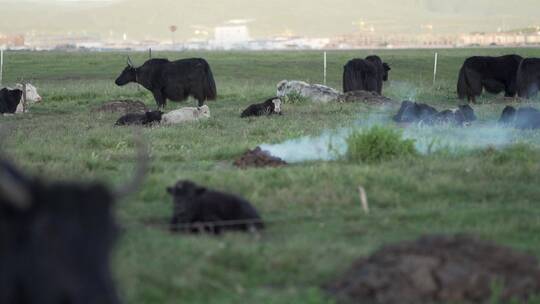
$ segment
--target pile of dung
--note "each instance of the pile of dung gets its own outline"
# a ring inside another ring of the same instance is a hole
[[[540,293],[540,268],[537,259],[533,256],[518,252],[510,248],[483,241],[465,235],[449,236],[431,235],[422,237],[415,241],[410,241],[384,247],[369,257],[360,259],[352,265],[351,269],[341,277],[327,286],[329,292],[341,303],[382,303],[386,304],[453,303],[489,303],[495,298],[505,303],[515,300],[519,303],[526,302],[529,297]]]
[[[358,102],[375,105],[386,105],[393,104],[397,103],[397,102],[389,98],[380,95],[374,92],[364,91],[361,90],[357,91],[352,91],[345,93],[341,95],[339,101],[344,102]]]
[[[269,152],[263,151],[260,147],[256,147],[255,149],[249,150],[245,153],[239,158],[235,160],[233,164],[237,167],[244,169],[250,167],[277,167],[287,165],[287,163],[281,159],[277,157],[272,156]]]
[[[142,101],[134,100],[112,100],[114,101],[109,101],[94,109],[95,112],[118,113],[126,114],[129,113],[144,113],[150,110],[147,107]]]

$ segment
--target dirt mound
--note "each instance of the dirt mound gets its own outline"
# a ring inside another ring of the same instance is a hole
[[[384,247],[371,256],[358,260],[346,274],[328,286],[328,290],[342,303],[398,303],[402,304],[415,303],[489,303],[493,296],[505,302],[514,299],[523,302],[530,296],[540,292],[540,268],[536,258],[516,251],[507,247],[503,247],[465,235],[451,236],[432,236],[424,236],[418,240]]]
[[[389,104],[396,103],[396,101],[386,97],[380,95],[374,92],[362,91],[352,91],[345,93],[340,96],[340,102],[360,102],[369,104],[384,105]]]
[[[255,149],[249,150],[241,156],[241,157],[234,161],[234,165],[240,168],[257,167],[277,167],[287,165],[287,163],[281,159],[270,155],[267,151],[263,151],[260,147],[256,147]]]
[[[100,106],[95,108],[94,111],[97,112],[120,113],[126,114],[129,113],[144,113],[149,110],[145,104],[141,101],[135,100],[114,100],[105,103]]]

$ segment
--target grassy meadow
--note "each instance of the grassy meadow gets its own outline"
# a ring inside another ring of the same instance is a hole
[[[351,126],[373,112],[385,116],[389,125],[398,106],[388,109],[356,103],[318,105],[305,102],[283,105],[284,115],[241,120],[238,115],[247,105],[275,95],[277,82],[284,79],[322,83],[322,52],[298,52],[276,52],[158,53],[153,55],[175,59],[197,56],[206,58],[212,67],[218,89],[218,100],[209,102],[212,118],[198,123],[144,129],[143,135],[151,147],[151,169],[144,185],[136,195],[117,204],[116,212],[122,233],[113,256],[113,268],[124,303],[334,303],[320,288],[347,269],[355,259],[369,254],[384,244],[416,238],[425,233],[470,233],[540,256],[540,131],[522,131],[520,143],[495,149],[491,147],[423,154],[367,163],[343,160],[302,162],[281,168],[239,170],[231,162],[246,150],[264,143],[273,144],[308,135],[316,136],[327,130]],[[95,113],[92,109],[111,99],[138,99],[155,108],[151,94],[134,84],[118,88],[113,81],[125,66],[125,53],[6,52],[3,85],[11,85],[22,78],[37,86],[44,101],[30,109],[30,113],[0,118],[4,134],[3,150],[27,172],[51,181],[70,179],[102,181],[114,186],[131,176],[135,158],[131,129],[112,127],[119,114]],[[167,223],[172,212],[172,201],[164,188],[180,179],[189,179],[209,187],[238,194],[250,200],[268,222],[267,229],[258,236],[232,233],[219,237],[200,235],[175,235],[167,232]],[[455,88],[459,66],[470,55],[500,55],[510,53],[540,57],[539,49],[494,49],[439,50],[438,82],[432,85],[434,50],[387,50],[375,52],[391,65],[390,81],[385,84],[384,95],[400,101],[410,99],[428,103],[440,109],[457,106]],[[348,59],[375,53],[368,51],[329,51],[328,56],[328,85],[340,89],[342,68]],[[480,124],[495,121],[505,105],[515,102],[498,96],[485,95],[474,108]],[[357,189],[360,184],[366,189],[371,211],[368,216],[361,210]],[[183,103],[168,102],[166,110],[195,105],[194,99]],[[136,64],[142,64],[147,57],[146,53],[130,53]]]

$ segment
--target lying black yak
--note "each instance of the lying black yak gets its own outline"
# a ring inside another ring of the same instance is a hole
[[[464,126],[469,124],[477,119],[473,109],[468,105],[461,105],[457,108],[444,110],[435,114],[430,117],[424,119],[420,122],[430,125],[441,124],[452,124],[458,126]]]
[[[0,90],[0,113],[15,113],[20,102],[23,94],[23,91],[18,89],[11,90],[6,88],[4,88]]]
[[[364,59],[353,59],[347,62],[344,67],[343,76],[343,92],[364,90],[363,91],[375,92],[381,95],[382,93],[383,81],[388,81],[388,73],[391,69],[387,63],[382,62],[380,57],[372,55],[367,57]]]
[[[476,120],[476,117],[472,108],[468,105],[460,105],[458,108],[446,110],[439,112],[433,107],[426,104],[412,102],[410,101],[403,101],[397,114],[393,118],[393,120],[399,123],[420,123],[428,125],[443,124],[452,124],[458,126],[464,126]]]
[[[201,230],[219,235],[222,231],[231,230],[249,231],[263,229],[264,225],[262,220],[255,208],[247,201],[237,196],[230,194],[211,190],[190,181],[179,181],[173,186],[167,188],[167,192],[173,196],[174,209],[172,218],[170,224],[171,231],[184,231],[197,232]]]
[[[145,160],[138,163],[139,169],[133,180],[120,189],[112,190],[100,183],[58,182],[44,181],[26,175],[8,161],[0,158],[0,303],[87,304],[120,304],[110,267],[110,257],[118,231],[113,212],[114,202],[138,188],[143,178],[145,169]]]
[[[393,118],[394,121],[400,123],[409,123],[418,122],[422,120],[426,119],[438,113],[436,109],[426,104],[419,103],[408,101],[403,101],[399,110],[397,114]]]
[[[281,99],[277,97],[272,98],[268,99],[263,103],[253,104],[247,107],[241,114],[241,118],[252,116],[261,116],[268,115],[277,114],[281,115]]]
[[[159,109],[163,109],[166,105],[167,99],[174,101],[182,101],[191,96],[198,100],[198,106],[202,106],[206,100],[214,100],[217,94],[214,79],[209,65],[204,59],[196,58],[183,59],[172,62],[166,59],[151,59],[147,61],[141,66],[136,69],[128,57],[128,65],[114,82],[119,86],[123,86],[131,82],[135,82],[152,92]]]
[[[148,125],[161,122],[163,112],[159,111],[149,111],[145,113],[129,113],[122,116],[117,120],[115,124],[116,126],[133,125]]]
[[[488,92],[496,94],[504,91],[506,97],[514,97],[517,91],[516,80],[516,76],[519,65],[523,58],[518,55],[507,55],[498,57],[484,57],[478,56],[467,58],[461,68],[459,74],[457,89],[458,97],[461,99],[467,98],[469,102],[475,102],[477,96],[481,95],[484,88]]]
[[[516,110],[515,108],[510,106],[506,106],[503,111],[499,120],[499,123],[506,124],[514,127],[518,129],[540,129],[540,111],[534,108],[530,107],[522,107]]]
[[[528,98],[535,97],[538,93],[540,86],[540,58],[525,58],[521,63],[518,69],[517,76],[517,92],[519,97],[524,98]]]

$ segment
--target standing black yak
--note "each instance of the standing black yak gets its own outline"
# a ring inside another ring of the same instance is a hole
[[[378,93],[380,96],[382,93],[383,81],[388,81],[388,73],[391,69],[387,63],[382,62],[380,57],[373,55],[367,57],[364,59],[353,59],[347,62],[348,63],[344,66],[343,79],[343,89],[344,93],[351,91],[356,91],[360,90]]]
[[[141,67],[135,68],[128,56],[128,65],[114,82],[119,86],[123,86],[131,82],[136,82],[152,92],[159,109],[164,109],[168,98],[173,101],[182,101],[191,96],[198,100],[198,106],[202,106],[206,100],[214,100],[217,94],[214,79],[209,65],[204,59],[196,58],[183,59],[172,62],[166,59],[151,59],[146,61]]]
[[[517,92],[519,97],[524,98],[529,98],[533,97],[537,95],[540,87],[540,58],[525,58],[519,66],[517,74]]]
[[[467,58],[460,70],[457,86],[458,97],[461,99],[467,98],[469,102],[475,102],[477,96],[481,95],[483,89],[491,93],[497,94],[504,91],[506,97],[514,97],[516,94],[516,76],[519,65],[523,58],[518,55],[507,55],[498,57],[484,57],[478,56]]]

